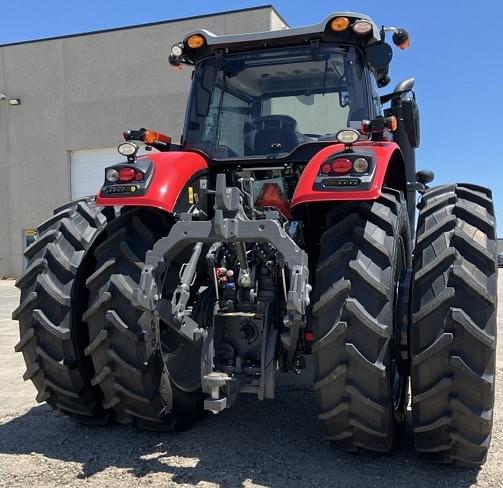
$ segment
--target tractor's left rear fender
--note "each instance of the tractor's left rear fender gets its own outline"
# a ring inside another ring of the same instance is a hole
[[[201,155],[194,152],[175,152],[167,152],[155,153],[139,158],[136,164],[123,163],[127,166],[145,169],[145,180],[139,183],[133,182],[125,184],[111,185],[105,184],[97,195],[97,204],[103,206],[120,206],[153,207],[171,213],[187,211],[190,206],[195,203],[198,197],[197,193],[201,194],[198,179],[206,175],[208,171],[208,166],[206,161]],[[113,167],[121,167],[121,164]],[[134,191],[129,190],[134,187]]]

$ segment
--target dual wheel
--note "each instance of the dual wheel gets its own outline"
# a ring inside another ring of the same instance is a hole
[[[485,462],[491,434],[493,412],[496,332],[496,247],[494,211],[490,191],[473,185],[449,185],[427,191],[421,200],[414,256],[409,351],[412,421],[416,450],[425,453],[438,462],[479,465]],[[320,409],[319,418],[325,435],[338,448],[353,451],[363,448],[374,451],[390,452],[395,444],[405,419],[409,378],[404,368],[400,368],[400,342],[399,291],[411,258],[407,213],[403,195],[387,189],[376,202],[345,203],[328,214],[326,229],[320,240],[320,255],[316,273],[316,301],[313,308],[315,332],[315,392]]]
[[[38,228],[39,239],[27,249],[28,268],[16,284],[21,290],[21,302],[12,317],[19,321],[21,339],[15,350],[23,352],[27,368],[23,378],[33,380],[38,392],[37,401],[46,401],[53,409],[86,423],[102,424],[114,419],[121,423],[134,423],[146,429],[159,430],[184,429],[201,416],[203,411],[203,399],[199,383],[200,351],[165,324],[162,328],[162,357],[149,356],[143,332],[139,324],[140,314],[131,304],[133,290],[138,284],[146,253],[160,237],[167,235],[173,222],[160,211],[140,209],[124,210],[120,216],[114,215],[113,209],[98,209],[92,199],[84,199],[57,210],[53,216]],[[176,263],[168,272],[165,282],[178,284]]]

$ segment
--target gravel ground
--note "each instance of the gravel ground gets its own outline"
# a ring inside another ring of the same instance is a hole
[[[10,320],[11,311],[17,305],[18,293],[11,282],[0,282],[0,486],[133,486],[160,485],[168,487],[311,487],[411,487],[503,487],[503,356],[501,340],[497,358],[497,379],[495,420],[492,444],[487,463],[480,469],[457,469],[429,464],[414,453],[410,428],[405,431],[399,451],[392,456],[350,455],[333,450],[320,438],[313,395],[307,387],[284,384],[279,388],[276,400],[263,402],[243,395],[234,408],[216,416],[210,415],[188,432],[175,434],[150,433],[123,426],[97,428],[80,426],[64,417],[55,417],[46,404],[36,405],[34,386],[21,380],[24,367],[22,356],[14,354],[13,347],[17,340],[17,324]],[[503,272],[499,279],[499,297],[503,303]],[[499,311],[499,332],[503,333],[503,314]]]

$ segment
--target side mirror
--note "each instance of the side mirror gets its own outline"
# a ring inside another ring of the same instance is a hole
[[[392,49],[390,45],[384,42],[377,42],[366,47],[365,50],[367,61],[374,69],[379,72],[387,70],[392,59],[393,53]]]
[[[370,45],[365,48],[365,54],[367,63],[373,68],[374,68],[377,74],[377,80],[379,87],[384,87],[389,83],[390,79],[388,75],[389,64],[390,64],[393,54],[391,46],[384,42],[377,42]]]
[[[407,134],[410,145],[414,148],[418,148],[420,144],[420,125],[419,110],[416,101],[414,97],[406,96],[401,99],[403,119],[405,131]]]

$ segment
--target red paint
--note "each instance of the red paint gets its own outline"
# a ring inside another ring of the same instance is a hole
[[[328,191],[317,191],[313,190],[313,185],[320,170],[320,166],[331,156],[344,151],[345,147],[343,144],[335,144],[327,147],[321,150],[309,161],[300,177],[295,191],[291,201],[291,207],[305,203],[333,201],[366,200],[375,200],[381,196],[381,191],[389,162],[394,152],[399,150],[399,146],[393,142],[383,142],[361,141],[354,145],[355,149],[360,148],[370,150],[374,153],[374,159],[376,163],[376,168],[372,182],[368,190]]]
[[[181,193],[191,178],[197,173],[209,169],[206,161],[200,154],[192,152],[159,152],[138,159],[147,159],[153,162],[154,166],[154,173],[146,194],[142,196],[132,196],[110,197],[105,198],[98,194],[97,199],[97,204],[104,206],[145,206],[158,208],[168,212],[173,212],[177,201]]]

